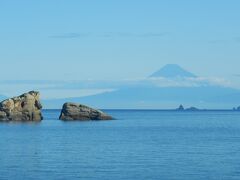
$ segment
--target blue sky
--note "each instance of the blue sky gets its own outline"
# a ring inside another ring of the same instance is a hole
[[[1,63],[0,80],[84,80],[89,79],[112,80],[143,78],[151,74],[166,64],[172,63],[178,64],[200,76],[224,78],[235,82],[239,82],[240,52],[240,15],[239,11],[240,1],[236,0],[203,0],[199,1],[185,0],[123,0],[119,1],[107,0],[43,0],[39,1],[25,0],[9,0],[0,2],[0,59]]]

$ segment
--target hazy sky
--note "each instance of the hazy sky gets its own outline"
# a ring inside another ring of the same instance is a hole
[[[166,64],[171,63],[179,64],[192,72],[201,76],[214,76],[228,78],[238,78],[240,63],[240,14],[239,10],[240,0],[203,0],[199,1],[187,0],[106,0],[44,0],[38,1],[28,0],[6,0],[0,2],[0,80],[73,80],[96,79],[114,79],[137,78],[145,77]]]

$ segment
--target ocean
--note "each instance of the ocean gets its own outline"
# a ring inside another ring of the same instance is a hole
[[[224,179],[228,180],[235,179],[240,179],[240,112],[226,111],[207,111],[185,112],[169,111],[147,110],[104,110],[108,113],[116,118],[116,120],[106,121],[64,122],[57,119],[61,110],[44,110],[44,120],[39,123],[0,123],[0,180],[26,180],[30,179],[37,180],[55,179],[59,180],[84,179],[117,180],[123,179],[130,180],[134,179],[141,180],[155,179],[172,180],[181,180]]]

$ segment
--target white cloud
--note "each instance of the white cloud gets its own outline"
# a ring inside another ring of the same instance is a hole
[[[127,79],[115,81],[92,80],[80,81],[70,81],[46,82],[48,81],[33,82],[29,83],[24,81],[14,82],[6,82],[1,84],[0,90],[0,94],[10,97],[19,95],[25,92],[32,90],[37,90],[41,92],[43,99],[62,98],[75,97],[80,97],[102,93],[106,92],[110,92],[124,87],[146,87],[150,86],[167,87],[189,87],[212,86],[231,87],[236,88],[240,88],[239,84],[231,82],[223,78],[211,77],[184,78],[165,78],[157,77],[159,78],[153,77],[149,78]]]
[[[208,86],[219,86],[228,87],[232,87],[233,85],[231,82],[226,80],[222,78],[210,77],[198,77],[194,78],[149,78],[149,82],[150,81],[154,84],[160,87],[191,87]]]
[[[115,90],[113,89],[56,89],[46,90],[46,89],[41,91],[42,97],[42,99],[58,99],[65,98],[82,97],[87,96],[94,95],[107,92],[111,92]]]
[[[12,97],[17,96],[29,91],[33,90],[40,91],[41,93],[41,98],[44,99],[52,99],[63,98],[76,97],[80,97],[98,94],[101,93],[114,91],[116,89],[110,88],[72,88],[74,89],[66,88],[60,88],[54,84],[50,82],[48,83],[44,82],[46,83],[35,83],[31,84],[22,83],[24,84],[18,83],[14,84],[12,83],[8,84],[6,83],[1,85],[0,90],[0,94],[8,97]]]

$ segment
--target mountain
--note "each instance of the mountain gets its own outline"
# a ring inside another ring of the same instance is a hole
[[[88,96],[71,98],[47,100],[43,101],[43,104],[48,108],[61,108],[62,104],[66,102],[76,102],[99,108],[132,109],[164,109],[169,108],[173,109],[182,104],[189,107],[192,106],[202,109],[210,108],[215,109],[228,109],[240,105],[240,90],[228,87],[217,85],[209,81],[195,79],[197,76],[185,70],[177,65],[170,64],[165,66],[157,72],[153,73],[150,77],[163,77],[161,78],[146,78],[145,80],[132,82],[124,86],[120,86],[114,91]]]
[[[240,100],[240,91],[235,89],[213,86],[207,87],[139,87],[123,88],[113,92],[109,92],[90,96],[82,97],[71,98],[50,100],[45,100],[44,105],[49,108],[61,108],[61,105],[66,102],[77,102],[93,106],[100,108],[127,108],[125,109],[148,108],[152,109],[161,108],[161,109],[168,108],[174,108],[181,104],[188,106],[193,106],[201,108],[230,108],[234,106],[239,104]]]
[[[184,78],[193,78],[197,77],[196,75],[192,74],[193,73],[187,71],[179,66],[180,65],[172,64],[168,64],[164,66],[164,67],[150,75],[150,77],[156,77],[171,78],[175,78],[179,77]]]

